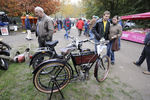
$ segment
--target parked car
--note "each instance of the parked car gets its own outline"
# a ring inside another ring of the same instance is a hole
[[[10,25],[9,24],[9,19],[5,13],[6,12],[0,12],[0,26]]]
[[[130,21],[131,20],[127,20],[124,24],[124,28],[128,28],[133,27],[136,25],[135,23]]]

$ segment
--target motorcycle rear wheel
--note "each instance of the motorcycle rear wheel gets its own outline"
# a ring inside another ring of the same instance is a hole
[[[33,64],[32,65],[33,69],[37,69],[35,68],[42,62],[50,59],[53,58],[53,54],[47,53],[41,53],[37,55],[33,60]]]

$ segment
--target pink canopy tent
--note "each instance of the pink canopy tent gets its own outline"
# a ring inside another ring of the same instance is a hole
[[[145,12],[147,13],[134,14],[133,15],[121,16],[121,19],[124,20],[132,20],[145,19],[150,19],[150,12]]]
[[[123,39],[136,42],[138,43],[142,43],[143,44],[144,43],[144,39],[146,34],[143,34],[136,32],[123,31],[123,33],[121,39]],[[150,12],[145,12],[147,13],[133,14],[134,15],[121,16],[121,19],[124,20],[133,20],[146,19],[150,19]]]

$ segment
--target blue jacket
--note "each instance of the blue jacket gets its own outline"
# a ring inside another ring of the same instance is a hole
[[[86,28],[90,27],[89,26],[87,22],[84,22],[85,29]]]
[[[25,28],[29,30],[31,30],[31,26],[30,21],[27,17],[25,20]]]

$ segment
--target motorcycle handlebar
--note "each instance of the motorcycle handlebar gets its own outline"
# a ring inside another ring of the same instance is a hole
[[[79,41],[73,37],[71,36],[67,36],[76,42],[76,45],[81,44],[86,42],[90,42],[97,45],[102,44],[108,44],[109,42],[109,40],[101,39],[100,42],[96,43],[93,41],[91,41],[95,39],[94,38],[90,39],[86,39],[81,41]]]

